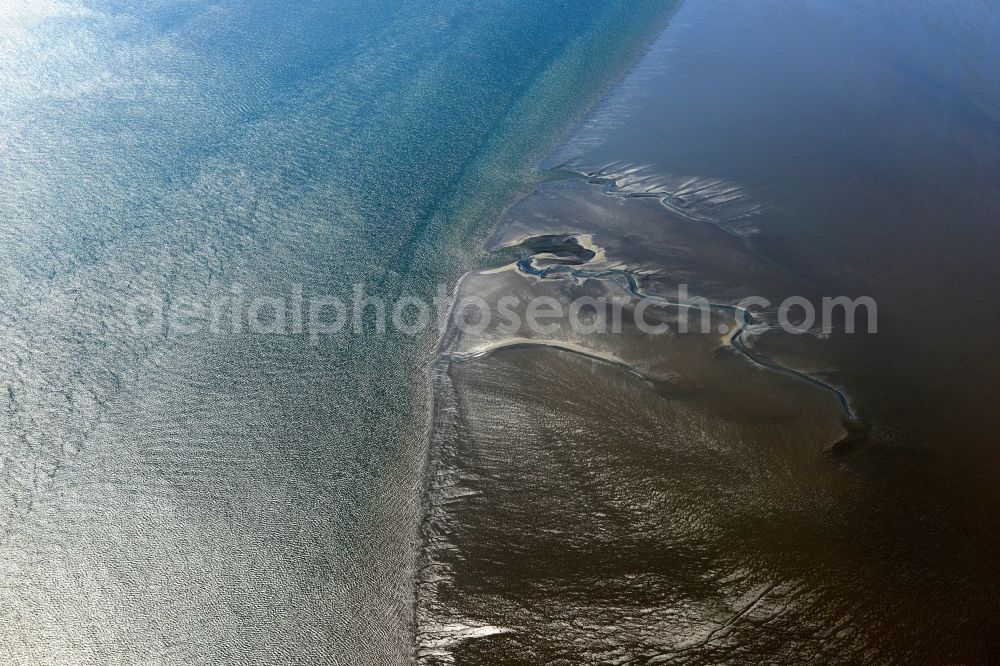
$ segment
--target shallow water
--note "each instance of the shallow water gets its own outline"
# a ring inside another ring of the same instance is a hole
[[[999,367],[989,331],[995,328],[1000,238],[1000,80],[999,11],[985,2],[766,3],[687,0],[647,55],[544,164],[553,179],[508,210],[486,246],[502,261],[519,252],[520,264],[466,276],[459,294],[550,296],[567,304],[577,296],[620,290],[625,272],[641,290],[671,300],[682,283],[714,302],[730,305],[751,294],[769,297],[873,296],[878,305],[877,334],[846,334],[839,320],[830,335],[775,331],[776,311],[758,313],[744,343],[761,368],[723,336],[535,336],[489,329],[477,337],[456,332],[445,338],[434,377],[438,399],[424,574],[418,618],[426,663],[701,663],[731,660],[798,662],[986,662],[997,650],[997,470],[995,380]],[[848,414],[839,411],[834,394],[844,395]]]
[[[425,367],[434,337],[340,334],[312,346],[304,335],[130,333],[117,327],[133,297],[153,297],[174,303],[223,295],[288,297],[297,284],[308,294],[347,295],[355,282],[383,299],[409,293],[427,297],[476,263],[475,242],[509,200],[526,190],[535,164],[662,24],[665,3],[454,2],[288,3],[13,0],[0,6],[0,367],[4,380],[0,419],[0,662],[5,664],[406,663],[411,647],[411,571],[424,455]]]

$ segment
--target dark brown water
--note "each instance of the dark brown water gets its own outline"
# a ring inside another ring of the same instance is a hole
[[[637,67],[543,165],[565,175],[512,207],[488,243],[488,251],[534,253],[537,260],[466,277],[459,291],[494,302],[503,295],[546,296],[568,303],[583,293],[676,297],[676,285],[726,306],[754,293],[772,299],[870,296],[879,304],[876,332],[791,335],[773,328],[773,309],[757,316],[741,347],[721,334],[658,337],[627,329],[615,336],[492,330],[446,336],[434,371],[436,399],[426,564],[419,587],[420,655],[429,663],[986,662],[1000,650],[998,372],[994,333],[1000,323],[1000,8],[984,2],[687,2]],[[541,264],[568,266],[567,256],[539,256],[540,239],[575,238],[592,251],[567,269],[545,273]]]

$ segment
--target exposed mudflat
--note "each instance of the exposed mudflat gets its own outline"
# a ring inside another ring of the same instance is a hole
[[[991,395],[998,361],[981,326],[997,317],[974,304],[996,300],[997,203],[1000,83],[989,65],[997,51],[982,25],[1000,26],[994,9],[890,2],[876,7],[820,2],[790,7],[693,0],[685,4],[644,59],[543,164],[546,180],[508,209],[484,244],[497,266],[465,275],[455,300],[476,299],[501,313],[503,299],[545,299],[566,311],[583,298],[595,303],[581,328],[561,319],[544,332],[526,324],[523,310],[471,328],[460,304],[431,371],[434,411],[417,610],[418,658],[427,664],[804,662],[985,661],[995,648],[998,581],[990,563],[1000,552],[992,520],[1000,503],[988,480],[1000,463],[989,428],[998,425],[983,391]],[[777,304],[792,295],[819,304],[822,297],[871,295],[878,303],[878,317],[858,318],[852,335],[842,314],[795,332],[782,328]],[[624,325],[610,333],[595,325],[615,317],[608,303],[617,302]],[[739,304],[754,295],[772,304],[749,310]],[[634,325],[638,310],[658,334]]]

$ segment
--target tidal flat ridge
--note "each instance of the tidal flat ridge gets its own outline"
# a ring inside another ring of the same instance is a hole
[[[685,3],[650,51],[546,161],[536,191],[511,205],[484,244],[495,265],[465,275],[455,294],[497,306],[504,297],[545,298],[568,309],[574,299],[617,299],[634,313],[643,299],[654,303],[644,312],[669,332],[655,336],[628,324],[613,334],[556,328],[546,333],[498,322],[469,331],[456,312],[429,373],[434,395],[421,565],[416,582],[417,661],[427,664],[806,662],[873,663],[913,660],[986,662],[995,649],[997,584],[990,561],[1000,550],[989,518],[998,501],[987,479],[999,460],[985,432],[995,418],[977,396],[990,383],[996,356],[980,344],[961,387],[951,363],[929,360],[927,349],[959,350],[950,324],[976,325],[982,311],[961,309],[973,292],[993,296],[982,246],[1000,247],[995,226],[998,162],[997,81],[986,68],[996,50],[973,20],[1000,25],[993,9],[887,3],[871,8],[819,2],[788,9],[708,1]],[[847,334],[845,323],[789,334],[772,308],[746,318],[735,305],[751,295],[776,303],[793,294],[817,302],[824,296],[874,294],[880,307],[878,333]],[[680,284],[712,304],[709,327],[680,335]],[[946,284],[962,297],[934,301],[950,326],[920,325],[916,294],[941,295]],[[933,277],[919,272],[943,245],[962,262]],[[915,37],[953,69],[912,57]],[[962,405],[963,421],[942,405]],[[955,435],[962,422],[979,434]]]

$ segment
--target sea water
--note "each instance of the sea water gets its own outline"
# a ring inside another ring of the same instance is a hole
[[[530,186],[535,164],[660,26],[668,3],[407,1],[352,3],[18,0],[0,7],[0,364],[5,386],[0,394],[0,660],[6,663],[397,663],[410,651],[411,575],[425,448],[425,367],[436,332],[407,336],[352,329],[315,341],[295,332],[261,335],[234,321],[229,307],[263,295],[289,303],[296,295],[346,295],[359,283],[370,297],[429,296],[475,263],[476,242],[507,202]],[[219,328],[147,325],[158,308],[225,300]]]

